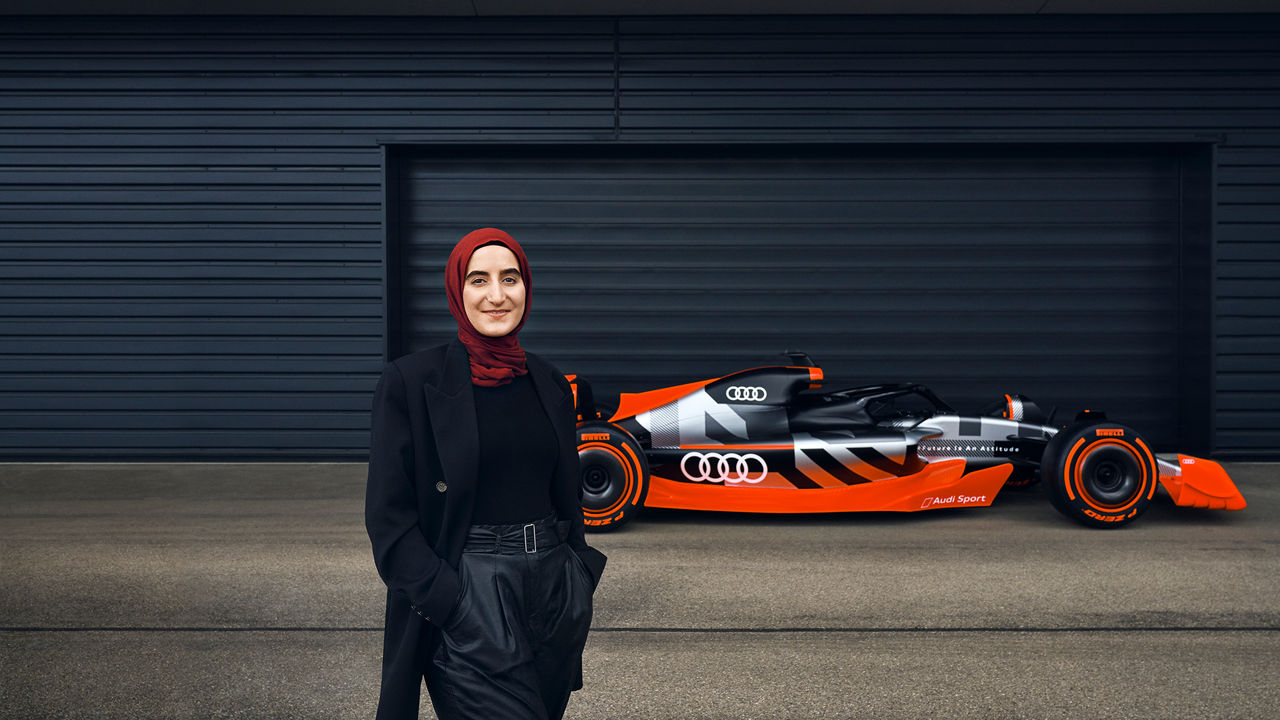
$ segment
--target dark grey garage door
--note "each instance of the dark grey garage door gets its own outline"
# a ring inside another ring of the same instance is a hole
[[[1097,407],[1141,429],[1162,449],[1179,441],[1179,392],[1187,392],[1178,339],[1187,321],[1180,314],[1181,156],[1171,148],[1049,147],[751,148],[689,149],[668,146],[633,148],[605,153],[581,148],[394,150],[390,256],[391,352],[397,354],[444,342],[455,332],[443,296],[441,269],[453,242],[468,230],[488,224],[505,228],[525,245],[535,274],[534,308],[521,342],[571,372],[591,378],[599,395],[679,383],[779,361],[782,350],[806,350],[825,370],[829,387],[892,381],[926,382],[961,410],[975,409],[1017,391],[1063,413]]]

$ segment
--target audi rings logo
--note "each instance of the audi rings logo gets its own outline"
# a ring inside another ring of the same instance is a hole
[[[769,471],[765,460],[759,455],[752,453],[741,455],[734,453],[727,454],[691,452],[685,455],[680,462],[680,469],[687,479],[694,482],[723,482],[727,484],[738,483],[756,484],[764,480]]]
[[[767,392],[765,388],[757,386],[729,386],[726,391],[726,398],[731,401],[761,402],[767,398]]]

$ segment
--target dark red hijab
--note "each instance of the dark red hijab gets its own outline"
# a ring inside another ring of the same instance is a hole
[[[492,387],[509,383],[516,377],[527,373],[525,354],[518,342],[517,334],[527,320],[531,304],[531,276],[526,255],[520,245],[504,231],[494,228],[483,228],[471,232],[462,238],[452,251],[446,265],[445,280],[449,309],[458,324],[458,337],[466,348],[469,357],[473,384]],[[501,337],[489,337],[478,332],[467,317],[462,300],[462,285],[467,266],[474,251],[487,244],[499,244],[511,250],[517,260],[525,289],[524,313],[518,325],[508,335]]]

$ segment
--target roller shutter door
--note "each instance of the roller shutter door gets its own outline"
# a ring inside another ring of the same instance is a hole
[[[923,381],[961,410],[975,410],[1014,391],[1064,416],[1082,408],[1100,409],[1141,429],[1158,448],[1171,448],[1178,435],[1179,158],[1159,148],[1071,147],[719,148],[664,147],[607,151],[568,148],[402,151],[392,166],[394,195],[389,250],[393,354],[446,342],[455,332],[443,296],[441,268],[453,243],[468,230],[489,224],[506,229],[526,246],[534,272],[533,311],[521,342],[569,371],[591,378],[599,396],[684,382],[778,361],[782,350],[805,350],[824,368],[829,387],[895,381]]]

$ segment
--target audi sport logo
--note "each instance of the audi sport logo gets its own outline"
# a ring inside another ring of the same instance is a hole
[[[767,397],[767,392],[765,388],[757,386],[729,386],[726,391],[726,398],[731,401],[756,402],[764,401]]]
[[[685,478],[694,482],[722,482],[727,484],[738,483],[756,484],[764,480],[769,471],[765,460],[757,454],[749,453],[741,455],[734,453],[708,453],[692,452],[685,455],[680,462],[680,469]]]
[[[936,496],[923,498],[920,509],[927,509],[931,507],[965,505],[986,502],[986,496],[968,496],[962,494],[943,497]]]

